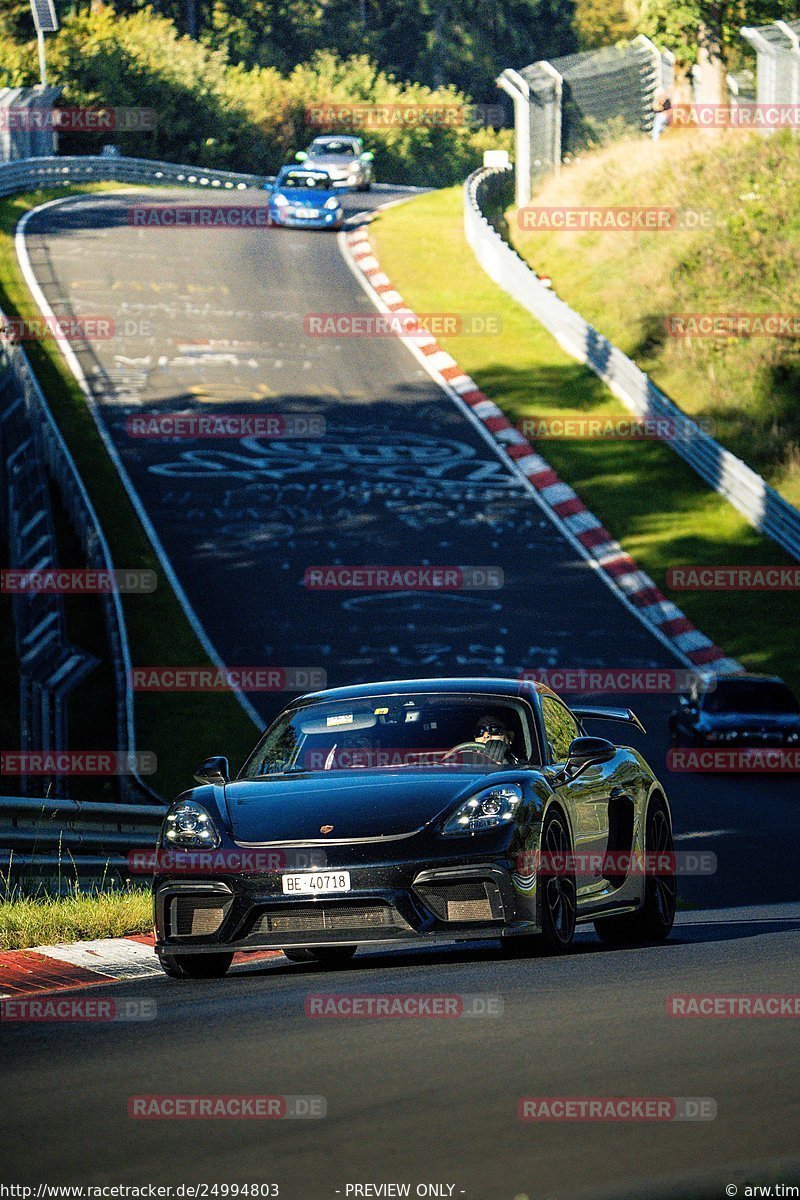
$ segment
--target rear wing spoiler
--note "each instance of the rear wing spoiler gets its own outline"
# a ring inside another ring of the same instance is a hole
[[[628,708],[607,707],[599,706],[571,706],[571,711],[579,720],[596,719],[615,721],[632,724],[643,733],[647,731],[634,712]]]

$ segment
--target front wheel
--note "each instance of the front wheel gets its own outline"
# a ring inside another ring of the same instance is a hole
[[[225,975],[233,960],[233,953],[216,953],[212,954],[197,954],[179,955],[163,954],[159,955],[159,961],[162,968],[168,976],[178,979],[199,979],[220,978]]]
[[[558,811],[553,810],[546,816],[541,837],[541,856],[545,869],[540,866],[536,884],[541,898],[541,931],[539,935],[510,937],[502,941],[503,951],[514,958],[536,953],[559,954],[568,950],[574,938],[576,921],[577,893],[575,875],[567,869],[571,852],[570,836],[564,819]]]
[[[664,942],[674,926],[677,897],[677,887],[671,826],[668,811],[662,801],[651,805],[647,818],[645,834],[645,852],[654,868],[646,873],[644,902],[639,911],[622,917],[601,919],[595,922],[595,929],[602,941],[611,944],[643,944]]]

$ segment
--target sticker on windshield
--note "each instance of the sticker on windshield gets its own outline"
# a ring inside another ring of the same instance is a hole
[[[353,723],[353,714],[341,714],[343,715],[328,716],[326,722],[327,726],[339,726]]]
[[[379,707],[374,710],[374,715],[386,715],[389,711],[389,707]]]

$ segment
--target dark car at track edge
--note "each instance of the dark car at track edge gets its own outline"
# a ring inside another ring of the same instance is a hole
[[[695,682],[687,695],[679,698],[678,706],[671,715],[669,725],[670,741],[673,746],[706,747],[725,747],[744,750],[781,747],[800,749],[800,702],[783,680],[776,676],[741,673],[737,675],[701,677]]]

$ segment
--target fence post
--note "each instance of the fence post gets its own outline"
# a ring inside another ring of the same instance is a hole
[[[800,99],[800,37],[784,20],[776,20],[775,24],[787,38],[790,42],[792,48],[790,52],[794,57],[791,74],[791,103],[798,103]]]
[[[562,117],[563,95],[563,77],[551,64],[544,59],[535,64],[553,79],[555,87],[554,115],[551,148],[554,174],[558,176],[560,172],[562,145]]]
[[[517,207],[522,207],[530,201],[531,195],[530,115],[530,88],[526,80],[516,71],[507,68],[500,76],[497,81],[499,87],[511,97],[514,105],[515,145],[515,194]]]

